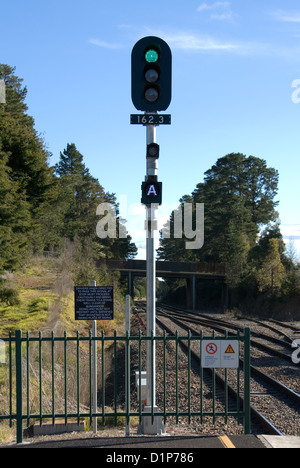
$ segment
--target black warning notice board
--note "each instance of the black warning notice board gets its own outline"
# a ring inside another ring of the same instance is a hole
[[[75,320],[113,320],[114,313],[113,310],[113,286],[93,286],[89,287],[74,287],[75,297]]]

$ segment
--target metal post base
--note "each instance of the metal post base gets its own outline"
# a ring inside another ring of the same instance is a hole
[[[153,435],[165,435],[165,432],[161,416],[154,416],[154,420],[152,425],[152,419],[151,415],[150,416],[146,416],[142,417],[142,422],[140,428],[140,433],[144,434]],[[145,406],[143,411],[151,414],[152,413],[152,406]],[[153,409],[156,414],[158,411],[158,407],[155,406]]]

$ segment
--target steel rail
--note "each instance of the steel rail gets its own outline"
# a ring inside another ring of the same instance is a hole
[[[225,328],[221,326],[223,325],[230,329],[242,331],[244,328],[226,321],[220,319],[216,320],[212,319],[206,315],[202,314],[187,313],[178,311],[179,312],[172,311],[173,308],[168,308],[170,313],[173,315],[188,321],[192,323],[198,324],[210,327],[214,327],[215,330],[223,332]],[[278,339],[265,335],[259,334],[261,333],[252,332],[251,337],[251,343],[256,347],[264,350],[271,354],[275,355],[291,363],[292,363],[291,356],[279,350],[272,348],[266,344],[260,342],[254,339],[253,336],[267,339],[273,342],[284,346],[290,348],[290,344]],[[163,310],[164,306],[160,309]]]

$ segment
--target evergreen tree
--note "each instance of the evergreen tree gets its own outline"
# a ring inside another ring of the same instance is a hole
[[[81,153],[77,150],[76,146],[73,142],[72,144],[67,144],[67,148],[60,154],[60,161],[55,166],[55,171],[58,176],[77,175],[81,175],[82,177],[88,173],[88,171],[85,166],[83,162],[83,157]]]
[[[39,219],[43,210],[43,204],[47,201],[48,191],[53,180],[51,171],[48,165],[48,154],[44,147],[43,142],[38,136],[34,127],[34,119],[27,114],[28,109],[25,101],[27,88],[22,86],[22,80],[15,76],[15,69],[6,65],[0,65],[0,79],[4,80],[6,87],[6,104],[0,104],[0,147],[2,190],[3,194],[2,199],[2,207],[0,244],[8,246],[3,258],[10,258],[9,264],[10,268],[16,267],[25,251],[35,250],[41,244]],[[5,206],[10,206],[9,210]]]
[[[106,193],[104,189],[97,179],[91,176],[83,161],[83,155],[77,150],[76,145],[73,143],[67,145],[67,148],[60,155],[60,160],[55,167],[55,173],[59,176],[57,180],[57,198],[53,201],[54,209],[59,212],[59,239],[67,238],[71,240],[77,239],[84,245],[93,245],[95,258],[107,257],[114,258],[121,258],[133,257],[137,252],[135,245],[131,243],[130,235],[126,239],[115,238],[99,239],[96,234],[96,227],[97,223],[96,212],[97,206],[102,203],[109,203],[114,206],[117,214],[117,206],[114,194]],[[116,222],[118,227],[119,220],[117,217]],[[54,234],[51,238],[55,238]]]
[[[11,171],[7,164],[7,156],[2,150],[0,145],[0,196],[1,200],[0,209],[0,273],[4,270],[14,270],[20,263],[25,252],[28,247],[28,242],[27,235],[31,228],[31,220],[28,203],[17,190],[17,186],[10,178]]]
[[[257,272],[257,279],[260,291],[265,292],[271,293],[272,295],[276,292],[280,291],[284,278],[285,274],[285,270],[281,260],[279,247],[279,243],[278,239],[272,238],[268,240],[268,247],[266,256],[263,260],[261,268]]]
[[[263,225],[275,222],[278,216],[276,209],[277,203],[274,199],[277,193],[278,179],[278,172],[272,168],[268,168],[264,160],[252,156],[248,157],[240,153],[233,153],[219,159],[204,175],[204,181],[198,184],[191,197],[186,196],[180,201],[191,203],[205,203],[205,240],[203,248],[199,250],[189,251],[184,249],[185,239],[176,239],[172,237],[168,239],[161,239],[159,254],[160,258],[168,260],[205,261],[225,264],[226,268],[227,284],[232,287],[236,287],[248,270],[248,257],[252,249],[256,248],[258,235]],[[172,213],[169,223],[173,223],[174,212]]]
[[[0,106],[0,139],[2,150],[8,157],[7,164],[11,169],[10,178],[17,182],[20,191],[23,191],[30,205],[33,216],[35,217],[41,204],[47,200],[47,193],[52,181],[52,174],[48,164],[48,159],[49,155],[44,146],[42,139],[38,136],[34,126],[34,120],[26,113],[28,109],[25,100],[27,93],[26,87],[22,87],[22,80],[13,74],[15,69],[5,65],[0,65],[0,79],[3,79],[6,85],[6,103]]]

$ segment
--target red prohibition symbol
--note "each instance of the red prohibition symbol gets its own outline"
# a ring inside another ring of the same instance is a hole
[[[212,355],[216,354],[216,353],[218,349],[217,345],[214,343],[210,343],[206,346],[206,350],[208,354]]]

